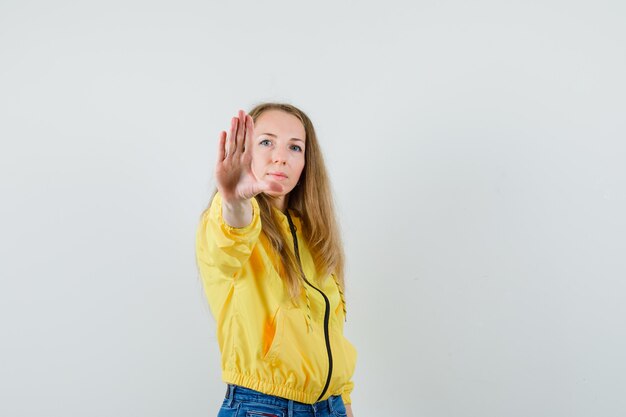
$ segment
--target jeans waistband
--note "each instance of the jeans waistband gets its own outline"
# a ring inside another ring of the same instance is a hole
[[[340,395],[330,396],[327,400],[317,402],[313,404],[308,404],[280,397],[267,394],[241,386],[232,384],[228,384],[226,395],[226,399],[230,400],[229,403],[236,401],[252,401],[282,407],[288,409],[300,411],[309,411],[313,410],[317,411],[328,410],[331,414],[335,408],[338,408],[337,402],[342,400]]]

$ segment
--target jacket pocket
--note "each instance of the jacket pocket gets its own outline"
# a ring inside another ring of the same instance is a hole
[[[269,326],[268,333],[274,332],[273,336],[267,336],[268,340],[271,337],[271,341],[265,353],[262,359],[269,362],[275,361],[281,346],[284,334],[284,313],[280,307],[276,311],[271,325]]]

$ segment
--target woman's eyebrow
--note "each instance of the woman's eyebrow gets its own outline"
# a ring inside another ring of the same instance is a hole
[[[277,136],[277,135],[270,133],[262,133],[259,135],[265,135],[270,136],[276,138]],[[289,139],[292,140],[297,141],[304,142],[304,140],[297,138],[294,137],[294,138]]]

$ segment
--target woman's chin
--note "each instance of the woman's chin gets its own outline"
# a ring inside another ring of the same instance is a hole
[[[266,191],[263,193],[271,197],[276,198],[285,197],[291,190],[292,189],[287,190],[283,184],[283,190],[281,191]]]
[[[285,193],[280,191],[265,191],[264,194],[273,198],[277,198],[284,197]]]

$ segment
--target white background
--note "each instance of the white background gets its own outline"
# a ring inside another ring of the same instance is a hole
[[[266,100],[288,101],[302,108],[315,123],[332,177],[348,257],[346,334],[359,350],[353,397],[355,417],[406,416],[449,417],[626,416],[626,9],[624,1],[547,1],[275,2],[1,0],[0,5],[0,338],[0,416],[215,416],[224,395],[214,321],[205,302],[195,264],[194,241],[197,220],[215,185],[212,176],[218,134],[238,110]]]

